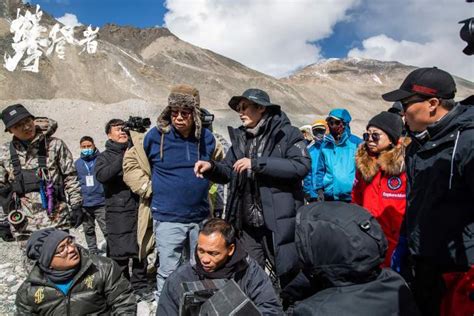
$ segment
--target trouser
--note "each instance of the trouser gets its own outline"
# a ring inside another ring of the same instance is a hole
[[[88,246],[88,249],[92,252],[98,252],[97,246],[97,242],[95,228],[95,222],[96,220],[105,238],[107,237],[106,225],[105,218],[105,206],[95,206],[93,207],[83,207],[84,211],[84,217],[83,226],[85,237],[86,242]]]
[[[440,307],[443,296],[446,291],[445,283],[442,274],[437,267],[426,262],[419,261],[415,261],[414,266],[413,295],[422,315],[431,316],[435,316],[440,315]]]
[[[130,277],[129,264],[129,259],[113,259],[118,264],[121,269],[123,274],[130,282],[134,291],[143,289],[147,287],[147,261],[145,257],[141,262],[138,258],[132,258],[132,274]]]
[[[264,227],[254,227],[244,226],[241,232],[239,240],[249,255],[251,257],[256,260],[259,265],[264,269],[265,269],[266,260],[268,260],[270,265],[274,271],[271,272],[275,272],[275,262],[273,240],[271,231]]]
[[[157,287],[156,300],[158,301],[164,284],[168,276],[173,272],[185,261],[189,261],[193,264],[195,264],[195,251],[199,230],[199,223],[184,223],[162,222],[154,220],[154,229],[156,241],[156,251],[159,256],[159,266],[157,270]]]

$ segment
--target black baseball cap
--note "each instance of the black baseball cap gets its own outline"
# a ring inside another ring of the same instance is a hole
[[[252,88],[247,90],[240,96],[233,96],[230,100],[228,104],[233,110],[237,111],[237,106],[242,99],[246,99],[257,104],[267,107],[276,109],[280,109],[279,105],[271,103],[269,95],[265,91],[258,89]]]
[[[420,95],[428,97],[437,97],[443,99],[453,99],[456,92],[456,85],[452,76],[447,72],[432,66],[431,68],[419,68],[411,72],[405,79],[399,89],[387,93],[382,95],[382,98],[386,101],[396,102],[405,99],[414,95]]]
[[[5,131],[6,131],[11,127],[23,119],[27,117],[34,117],[23,105],[19,104],[15,104],[7,107],[1,112],[1,117],[5,126]]]

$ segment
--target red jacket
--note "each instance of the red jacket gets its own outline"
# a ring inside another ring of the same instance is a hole
[[[390,261],[392,253],[398,243],[400,227],[404,216],[406,204],[406,174],[404,170],[404,149],[407,144],[400,144],[393,148],[385,152],[381,153],[378,157],[371,156],[366,152],[365,144],[361,144],[356,154],[356,166],[357,170],[352,193],[352,202],[364,207],[379,221],[388,241],[388,248],[384,263],[384,267],[390,267]]]

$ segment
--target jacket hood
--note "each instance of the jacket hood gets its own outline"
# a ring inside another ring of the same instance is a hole
[[[411,141],[410,137],[406,137],[398,144],[389,150],[382,152],[378,157],[370,156],[366,148],[365,143],[361,143],[356,153],[356,167],[366,182],[370,183],[380,170],[389,176],[398,176],[405,171],[405,160],[404,162],[406,148]]]
[[[383,262],[387,248],[387,241],[379,224],[375,218],[361,206],[342,202],[319,202],[303,206],[298,211],[296,219],[296,245],[299,256],[303,263],[305,273],[310,279],[322,281],[329,287],[334,286],[343,286],[371,281],[377,277],[380,272],[379,266]]]
[[[159,116],[157,120],[157,128],[163,133],[169,133],[171,129],[171,108],[176,107],[189,108],[193,113],[195,136],[198,139],[200,139],[202,128],[201,118],[200,103],[199,94],[190,94],[186,89],[182,92],[178,89],[174,89],[170,94],[168,98],[168,104]]]
[[[329,112],[328,116],[337,118],[338,119],[342,120],[345,122],[346,126],[348,126],[352,119],[350,114],[347,109],[339,108],[338,109],[334,109]]]

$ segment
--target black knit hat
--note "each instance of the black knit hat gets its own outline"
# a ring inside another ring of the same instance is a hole
[[[69,234],[64,231],[52,228],[48,228],[36,231],[29,237],[26,247],[26,254],[29,259],[38,261],[40,268],[48,269],[54,255],[56,251],[57,246],[66,238],[70,236]]]
[[[385,111],[383,111],[375,116],[368,122],[367,129],[371,126],[376,127],[384,131],[388,136],[392,143],[396,145],[398,141],[401,136],[403,129],[403,122],[400,116],[397,114]]]

